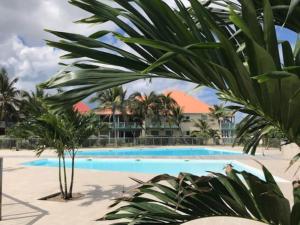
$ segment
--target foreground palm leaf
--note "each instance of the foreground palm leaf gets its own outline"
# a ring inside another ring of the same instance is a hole
[[[271,174],[264,166],[263,168],[264,176],[263,180],[245,171],[235,171],[229,164],[226,169],[226,176],[218,173],[213,173],[212,176],[205,176],[199,177],[191,174],[181,173],[177,178],[169,175],[160,175],[147,182],[137,181],[139,185],[136,189],[132,190],[130,196],[117,199],[111,207],[115,206],[122,202],[122,206],[104,216],[101,220],[122,220],[113,224],[137,224],[141,225],[158,224],[181,224],[195,219],[218,216],[224,216],[239,217],[258,221],[269,224],[296,225],[300,224],[300,212],[299,208],[300,200],[299,196],[300,192],[299,183],[295,184],[294,193],[295,203],[291,213],[289,202],[283,195]]]
[[[83,58],[78,61],[67,66],[50,80],[41,85],[45,88],[72,87],[72,89],[52,97],[48,100],[57,106],[74,103],[96,92],[140,79],[151,78],[163,78],[176,79],[210,87],[218,91],[220,98],[238,104],[234,109],[265,120],[266,124],[270,124],[284,132],[291,142],[295,142],[300,146],[300,121],[298,117],[300,108],[300,42],[293,47],[288,41],[277,41],[274,21],[281,25],[288,15],[276,14],[277,8],[271,6],[269,0],[262,0],[259,8],[256,0],[239,0],[241,14],[232,8],[229,11],[228,24],[218,13],[212,12],[196,0],[189,0],[189,6],[185,6],[180,0],[176,0],[177,9],[171,8],[161,0],[135,0],[129,1],[115,0],[113,7],[105,1],[89,0],[71,0],[70,3],[91,13],[91,17],[78,21],[83,23],[96,24],[110,21],[118,26],[118,32],[102,30],[87,37],[76,34],[54,31],[50,32],[64,39],[58,42],[52,41],[46,42],[51,46],[69,52],[62,57],[66,59]],[[126,51],[110,44],[103,42],[101,38],[106,35],[113,35],[131,50]],[[256,132],[262,132],[268,128],[260,127]],[[299,20],[298,16],[292,16],[293,20]],[[297,4],[292,9],[299,8]]]
[[[269,0],[271,6],[273,10],[274,17],[276,25],[282,26],[284,24],[288,28],[298,33],[300,32],[300,26],[299,22],[300,8],[299,0]],[[242,9],[241,3],[242,1],[229,0],[223,1],[225,0],[208,0],[205,4],[211,11],[221,17],[230,24],[230,20],[228,20],[229,12],[229,7],[233,8],[236,12],[241,13]],[[258,0],[253,0],[253,4],[257,12],[261,12],[264,6],[264,1]],[[258,19],[262,19],[259,16]]]

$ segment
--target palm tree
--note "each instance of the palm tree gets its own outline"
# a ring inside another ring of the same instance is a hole
[[[177,125],[180,131],[182,137],[183,136],[184,136],[181,126],[182,122],[186,121],[185,120],[183,108],[177,105],[171,107],[171,111],[170,120]]]
[[[222,122],[228,120],[228,117],[231,117],[233,114],[234,113],[230,110],[226,108],[225,108],[223,104],[218,105],[214,104],[213,106],[209,108],[210,112],[210,116],[218,121],[218,128],[220,132],[220,138],[222,139],[223,136],[222,131]]]
[[[172,93],[170,92],[166,94],[162,94],[158,96],[158,97],[160,101],[158,108],[159,106],[159,112],[164,121],[162,122],[167,123],[168,118],[170,118],[171,113],[171,109],[176,106],[177,106],[177,103],[171,96]]]
[[[20,113],[22,116],[23,117],[27,119],[31,117],[38,117],[47,112],[47,109],[45,105],[45,98],[48,97],[48,94],[45,94],[44,90],[37,87],[35,91],[28,92],[23,92],[22,96],[22,100],[20,108]]]
[[[147,134],[147,129],[148,123],[154,120],[156,121],[160,119],[159,116],[160,104],[161,104],[159,95],[158,95],[153,91],[148,94],[143,94],[140,92],[136,92],[130,95],[129,98],[129,106],[130,110],[135,118],[140,122],[142,127],[144,130],[145,134]]]
[[[48,148],[54,148],[57,154],[59,163],[58,172],[59,185],[62,198],[66,200],[72,198],[74,178],[75,168],[75,158],[79,147],[85,142],[87,138],[96,133],[101,127],[94,114],[81,114],[71,108],[60,112],[60,114],[54,114],[47,112],[38,117],[32,117],[28,120],[26,120],[16,125],[11,132],[14,136],[23,138],[25,137],[30,138],[34,137],[37,138],[36,148],[37,156],[39,156]],[[71,172],[69,186],[68,183],[66,164],[66,156],[70,154],[71,161]],[[66,154],[66,152],[70,153]]]
[[[275,25],[285,25],[290,29],[296,32],[300,31],[297,15],[300,9],[299,4],[289,4],[284,1],[266,0],[262,3],[256,0],[242,1],[225,1],[231,3],[231,8],[228,12],[229,17],[220,17],[220,10],[214,10],[208,9],[210,1],[205,6],[196,0],[189,0],[190,6],[184,5],[181,0],[176,1],[176,8],[171,8],[161,0],[149,1],[129,1],[114,0],[118,8],[107,3],[94,0],[71,0],[70,3],[93,14],[93,17],[81,20],[82,23],[99,23],[93,18],[101,18],[101,21],[110,21],[117,25],[124,33],[118,35],[115,31],[95,33],[87,37],[77,34],[54,31],[48,31],[65,40],[60,42],[52,41],[47,41],[48,45],[69,52],[68,58],[82,58],[80,63],[68,65],[74,70],[64,70],[55,77],[41,85],[45,88],[53,88],[67,86],[72,86],[73,88],[61,94],[51,97],[50,101],[57,106],[73,103],[88,96],[96,91],[105,89],[140,79],[168,78],[191,82],[213,88],[219,93],[219,97],[226,101],[236,103],[235,110],[262,118],[285,133],[291,141],[300,145],[300,122],[297,118],[300,106],[300,99],[299,90],[300,84],[298,67],[299,63],[299,50],[287,41],[278,43]],[[129,52],[117,47],[101,41],[99,37],[111,33],[130,48]],[[109,64],[114,67],[108,68],[96,67],[95,63]],[[268,125],[258,128],[257,132],[263,132],[268,129]],[[124,16],[133,26],[129,26],[122,20]],[[159,21],[167,21],[163,25]]]
[[[0,120],[5,122],[4,123],[4,135],[6,126],[7,128],[8,122],[16,122],[19,117],[19,113],[18,113],[20,105],[21,105],[21,98],[20,100],[21,91],[16,88],[15,86],[16,82],[17,84],[18,78],[13,78],[15,79],[10,80],[6,70],[4,68],[0,69]]]
[[[209,108],[210,112],[210,116],[216,119],[218,122],[219,128],[221,132],[221,121],[227,117],[228,115],[227,111],[224,107],[223,104],[218,105],[214,104],[213,106]]]
[[[203,120],[199,119],[196,121],[195,122],[194,127],[198,128],[201,133],[208,133],[208,131],[210,128],[207,122]]]
[[[123,116],[126,116],[127,105],[126,96],[127,91],[123,89],[122,85],[117,87],[113,87],[113,88],[102,91],[96,93],[96,96],[90,99],[91,103],[95,102],[99,102],[99,108],[104,109],[110,109],[112,113],[113,123],[114,134],[115,144],[117,144],[117,129],[116,112],[120,112]]]
[[[194,127],[195,127],[199,129],[192,132],[193,137],[194,136],[201,137],[205,139],[211,138],[213,139],[215,143],[219,143],[215,140],[217,139],[221,138],[220,137],[219,131],[214,129],[210,128],[209,124],[206,121],[199,119],[195,122]]]
[[[72,109],[68,110],[65,114],[62,115],[65,121],[68,121],[69,125],[68,124],[70,135],[70,143],[67,149],[71,158],[71,174],[69,190],[68,195],[69,198],[72,198],[74,180],[75,166],[75,158],[78,150],[87,139],[91,136],[106,128],[105,124],[99,122],[95,114],[93,113],[86,114],[82,114],[79,112]]]

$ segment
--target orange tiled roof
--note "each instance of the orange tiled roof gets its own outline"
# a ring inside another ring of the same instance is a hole
[[[209,109],[211,106],[191,96],[184,92],[175,90],[173,91],[166,91],[165,94],[171,93],[171,97],[177,102],[179,106],[183,108],[184,113],[210,113]],[[112,111],[109,107],[104,109],[97,109],[93,112],[98,115],[112,115]],[[117,110],[114,115],[119,115],[123,114],[121,112]],[[130,114],[130,111],[126,113]]]
[[[88,107],[85,103],[81,102],[76,103],[73,107],[75,111],[76,110],[81,113],[85,113],[90,111],[91,110],[89,106]]]
[[[192,96],[191,96],[184,92],[175,90],[173,91],[168,91],[164,93],[166,94],[171,93],[171,97],[177,102],[179,106],[183,108],[184,113],[209,113],[210,111],[209,109],[211,106],[199,100]]]

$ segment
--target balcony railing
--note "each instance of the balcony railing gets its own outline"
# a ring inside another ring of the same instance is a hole
[[[179,127],[177,125],[168,123],[150,123],[145,125],[147,126],[145,127],[152,129],[150,128],[155,129],[178,129]]]
[[[142,127],[139,123],[133,122],[120,122],[115,124],[113,123],[108,123],[109,128],[125,129],[142,129]]]
[[[235,124],[231,123],[223,123],[225,124],[221,124],[222,131],[223,130],[234,130],[235,128]]]
[[[142,127],[140,123],[132,122],[120,122],[115,124],[113,123],[108,123],[109,128],[126,129],[142,129]],[[146,124],[146,127],[150,129],[178,129],[178,126],[174,124],[164,123],[149,123],[151,124]]]

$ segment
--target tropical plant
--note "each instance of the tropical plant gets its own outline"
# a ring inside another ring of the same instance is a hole
[[[178,126],[178,127],[180,131],[182,137],[184,135],[181,127],[182,122],[186,121],[185,118],[183,108],[177,105],[173,106],[172,106],[170,110],[170,121]]]
[[[35,91],[27,92],[23,92],[21,101],[22,100],[20,108],[20,113],[22,116],[22,117],[27,119],[27,120],[32,117],[38,117],[47,112],[47,108],[45,105],[45,99],[48,95],[49,94],[45,94],[44,90],[37,87]]]
[[[172,108],[178,105],[176,101],[172,98],[171,94],[173,94],[170,92],[168,93],[159,95],[159,98],[160,102],[158,108],[159,106],[159,112],[161,116],[161,119],[163,119],[163,123],[167,123],[169,118],[170,118],[171,112],[171,108]]]
[[[18,78],[13,78],[15,79],[10,80],[7,72],[4,68],[1,68],[0,71],[0,120],[4,122],[4,126],[7,127],[9,121],[10,122],[16,122],[19,118],[19,108],[21,104],[21,91],[16,88],[15,86],[16,82],[17,84]],[[4,135],[5,133],[5,127],[4,129]]]
[[[271,6],[273,10],[274,18],[274,23],[279,26],[283,25],[288,28],[298,33],[300,29],[299,20],[298,16],[300,12],[300,8],[299,1],[295,0],[290,1],[282,0],[269,0]],[[208,0],[205,4],[207,8],[220,17],[227,23],[232,24],[232,22],[228,19],[230,14],[230,8],[234,9],[238,14],[242,14],[242,8],[241,1],[230,0],[222,1],[218,0],[216,1]],[[253,5],[258,13],[262,10],[264,6],[264,1],[258,0],[253,0]],[[259,21],[263,23],[263,18],[258,16]]]
[[[210,128],[208,131],[209,136],[216,142],[214,143],[218,142],[215,140],[221,139],[221,138],[220,134],[218,130],[212,129]]]
[[[118,222],[111,224],[136,224],[140,225],[161,224],[182,224],[192,220],[209,217],[223,216],[238,217],[262,222],[268,224],[295,225],[300,224],[300,181],[294,182],[294,204],[291,211],[289,201],[284,196],[270,172],[263,165],[264,180],[245,171],[237,171],[230,165],[226,165],[226,175],[212,172],[210,176],[198,176],[186,173],[181,173],[176,177],[165,174],[157,176],[146,182],[134,179],[139,185],[124,196],[115,200],[111,207],[121,204],[122,206],[107,214],[99,220],[118,220]]]
[[[207,122],[203,120],[199,119],[195,121],[194,126],[194,127],[198,129],[199,130],[193,130],[191,134],[192,136],[199,137],[205,140],[207,140],[210,138],[212,138],[214,142],[214,143],[219,144],[219,139],[221,139],[219,131],[211,128]]]
[[[209,108],[210,112],[210,116],[213,118],[215,118],[218,122],[219,128],[221,132],[221,125],[222,121],[230,120],[228,119],[233,116],[233,112],[227,108],[222,104],[216,105],[218,104],[214,104],[213,106]]]
[[[294,47],[286,40],[278,42],[274,20],[277,25],[286,25],[295,32],[299,32],[299,24],[291,21],[298,21],[297,14],[299,7],[298,1],[294,1],[290,4],[285,1],[265,0],[258,4],[256,0],[238,0],[239,12],[233,9],[228,10],[229,16],[226,21],[215,12],[206,8],[197,0],[189,0],[189,6],[184,5],[180,0],[176,0],[176,8],[171,8],[161,0],[145,1],[136,0],[130,1],[115,0],[116,6],[104,1],[88,0],[71,0],[70,3],[91,13],[91,17],[78,21],[91,24],[111,21],[118,26],[119,33],[112,31],[99,31],[87,37],[77,34],[54,31],[50,32],[64,39],[63,41],[47,41],[48,45],[64,50],[69,53],[62,58],[89,58],[71,64],[48,81],[41,85],[45,88],[53,88],[72,85],[72,89],[53,97],[48,100],[57,106],[76,102],[95,92],[140,79],[151,78],[168,78],[191,82],[213,88],[218,92],[221,99],[238,104],[234,109],[252,115],[253,119],[259,117],[283,131],[290,141],[300,145],[300,121],[297,117],[300,108],[299,49],[299,42]],[[102,41],[101,37],[111,34],[131,48],[127,51]],[[260,126],[257,131],[263,133],[268,130],[268,126]],[[97,63],[108,64],[115,68],[101,68]],[[102,47],[108,51],[101,51]]]
[[[78,149],[87,138],[94,134],[100,129],[99,122],[94,114],[81,114],[72,108],[60,112],[60,114],[54,114],[50,112],[45,113],[38,117],[33,117],[16,125],[11,132],[12,135],[23,138],[25,137],[30,138],[36,138],[37,142],[35,147],[36,149],[37,156],[40,156],[47,148],[54,148],[57,154],[59,163],[58,167],[60,192],[63,199],[67,200],[72,198],[74,178],[75,158]],[[66,158],[69,155],[71,159],[71,173],[69,183],[68,182],[66,167],[67,167]]]
[[[68,110],[65,114],[62,115],[65,121],[68,121],[68,125],[70,142],[68,146],[66,146],[70,157],[71,157],[71,174],[69,192],[67,193],[69,198],[72,198],[74,180],[75,164],[75,158],[78,150],[89,137],[93,135],[106,128],[105,124],[99,122],[96,115],[92,113],[84,114],[77,111],[72,108]]]
[[[206,121],[201,119],[196,119],[198,120],[194,121],[194,128],[195,126],[198,130],[199,128],[199,132],[204,133],[208,133],[208,131],[210,128],[210,127]]]
[[[92,97],[90,100],[91,103],[96,102],[100,103],[99,104],[99,108],[102,109],[107,109],[111,110],[111,114],[113,121],[113,126],[114,134],[115,144],[117,144],[117,134],[118,136],[117,129],[117,125],[116,114],[117,112],[124,116],[125,117],[127,113],[126,110],[127,110],[127,106],[126,95],[127,91],[122,88],[124,87],[120,86],[118,86],[106,90],[100,91],[96,93],[96,96]]]
[[[147,135],[147,128],[152,121],[159,121],[160,119],[159,113],[161,106],[160,96],[153,91],[148,94],[144,94],[140,92],[136,92],[130,95],[129,98],[129,108],[134,118],[138,121],[139,121],[146,135]]]

